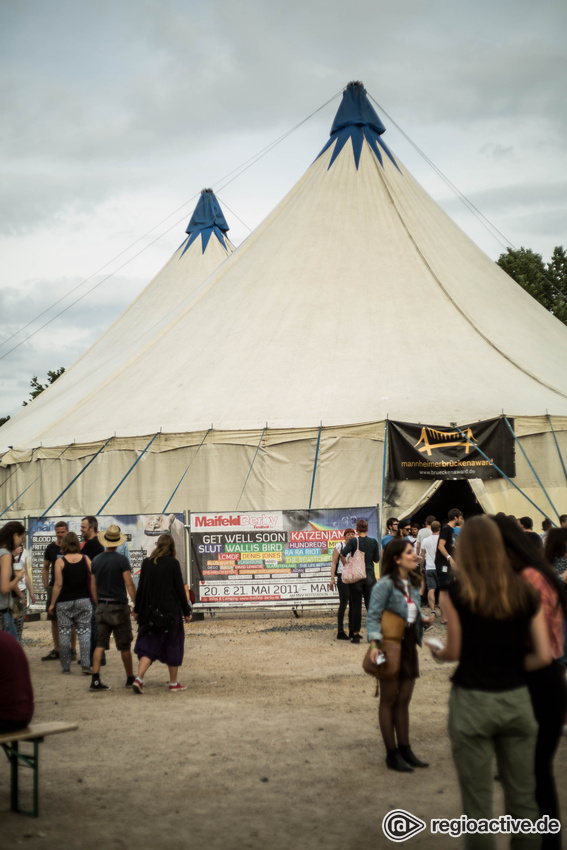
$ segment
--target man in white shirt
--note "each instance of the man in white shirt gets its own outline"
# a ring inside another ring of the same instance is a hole
[[[428,603],[433,614],[435,613],[435,595],[438,584],[437,573],[435,563],[435,557],[439,540],[440,524],[437,520],[433,520],[430,529],[430,534],[422,540],[421,547],[421,553],[425,560],[425,573]]]
[[[424,562],[423,554],[421,550],[422,545],[425,538],[431,536],[431,524],[436,519],[432,514],[426,518],[424,526],[418,532],[415,546],[415,550],[418,557],[420,566],[423,566]]]

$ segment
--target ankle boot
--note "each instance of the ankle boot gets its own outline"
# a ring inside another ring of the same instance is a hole
[[[416,757],[412,750],[410,745],[405,746],[401,745],[399,747],[399,751],[403,759],[406,763],[412,767],[425,768],[429,766],[429,764],[422,761]]]
[[[388,750],[386,760],[386,764],[388,768],[400,772],[413,772],[413,768],[403,759],[399,749]]]

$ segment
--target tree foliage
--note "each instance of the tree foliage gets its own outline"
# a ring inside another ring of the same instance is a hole
[[[27,404],[35,399],[40,394],[52,384],[64,373],[65,369],[64,367],[60,367],[54,371],[48,370],[47,374],[48,380],[46,384],[41,384],[36,376],[33,377],[30,382],[31,389],[29,401],[23,401],[23,406],[27,406]]]
[[[533,297],[563,323],[567,325],[567,255],[563,246],[558,246],[554,249],[551,259],[548,263],[544,263],[542,256],[529,249],[521,248],[517,250],[507,249],[506,253],[500,255],[497,264],[529,293]]]
[[[55,370],[48,370],[47,375],[47,381],[44,385],[40,383],[37,376],[33,377],[30,382],[31,390],[29,400],[23,402],[23,406],[27,406],[34,399],[49,386],[55,382],[65,371],[65,367],[60,367]],[[0,427],[6,423],[11,418],[9,415],[4,417],[0,417]]]

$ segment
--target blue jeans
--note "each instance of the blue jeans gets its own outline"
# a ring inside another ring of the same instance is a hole
[[[18,633],[10,612],[7,611],[2,614],[2,630],[8,632],[14,637],[21,643]]]

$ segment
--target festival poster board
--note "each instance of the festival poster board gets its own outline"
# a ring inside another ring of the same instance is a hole
[[[127,539],[129,549],[131,568],[135,584],[137,585],[142,562],[152,551],[160,534],[167,532],[172,534],[175,542],[177,557],[181,565],[185,581],[186,565],[184,514],[172,514],[120,515],[106,515],[98,516],[99,530],[104,530],[113,524],[118,525]],[[80,526],[84,515],[71,517],[66,516],[30,518],[28,531],[30,546],[32,580],[37,603],[31,607],[32,611],[45,611],[46,592],[43,586],[42,574],[45,550],[48,544],[55,540],[55,524],[62,520],[67,522],[70,531],[75,532],[81,540]]]
[[[369,536],[377,537],[378,516],[376,507],[341,509],[244,512],[192,513],[190,519],[191,558],[193,586],[197,599],[197,608],[220,607],[279,607],[292,605],[317,605],[333,603],[338,600],[338,593],[329,589],[332,554],[336,544],[343,539],[344,528],[355,527],[358,518],[365,518],[369,524]]]
[[[391,480],[409,480],[422,479],[429,480],[480,479],[503,478],[502,474],[495,465],[508,477],[515,477],[515,448],[514,437],[503,416],[495,419],[480,421],[459,427],[463,434],[451,427],[388,421],[388,475]],[[514,420],[508,420],[513,430]]]

